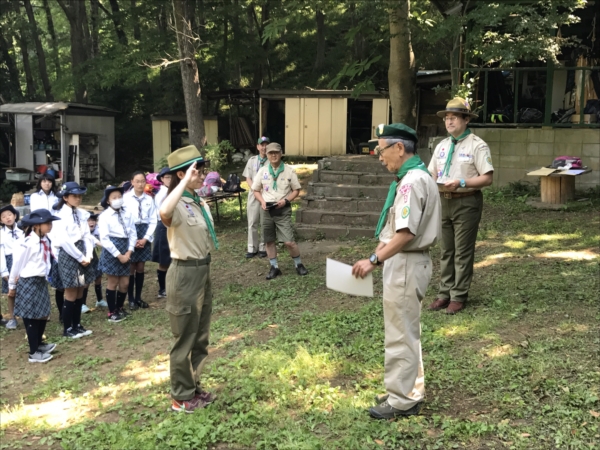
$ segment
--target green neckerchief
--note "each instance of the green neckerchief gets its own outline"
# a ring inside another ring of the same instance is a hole
[[[375,237],[378,238],[384,226],[385,226],[389,209],[393,206],[396,194],[396,190],[398,185],[402,179],[410,170],[417,169],[422,170],[430,174],[427,168],[418,155],[415,155],[407,160],[400,168],[396,175],[397,177],[397,181],[392,182],[389,189],[387,197],[376,228]]]
[[[471,129],[465,129],[467,130],[457,138],[450,136],[451,140],[451,145],[448,154],[443,174],[444,176],[448,176],[455,147],[456,144],[471,134]]]
[[[277,179],[280,173],[281,174],[284,170],[284,166],[285,166],[283,162],[281,162],[279,167],[275,173],[271,164],[268,165],[270,174],[273,178],[273,190],[277,191]]]
[[[202,205],[201,199],[196,193],[192,194],[185,190],[183,193],[182,197],[190,198],[199,206],[214,244],[215,248],[218,249],[219,247],[218,241],[216,235],[213,225],[205,209]]]
[[[260,167],[262,167],[265,163],[267,161],[267,157],[261,158],[259,154],[257,157],[259,164]]]

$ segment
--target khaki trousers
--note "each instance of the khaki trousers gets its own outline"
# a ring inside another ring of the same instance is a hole
[[[385,365],[384,384],[389,397],[388,402],[395,408],[406,411],[424,399],[424,375],[421,350],[421,327],[420,323],[421,309],[421,301],[424,297],[432,275],[432,265],[428,250],[423,252],[400,252],[384,262],[383,274],[383,305],[385,332]]]
[[[261,204],[255,197],[252,191],[248,193],[247,206],[248,232],[248,252],[253,253],[260,251],[265,251],[265,245],[262,239],[262,232],[259,238],[258,227],[260,223]]]
[[[437,298],[448,299],[464,303],[467,299],[472,279],[476,240],[483,207],[483,196],[480,191],[471,196],[452,199],[446,199],[441,196],[442,218],[441,258],[440,265],[440,284]]]
[[[169,314],[171,328],[175,341],[170,352],[170,370],[171,392],[172,398],[179,401],[191,399],[200,388],[200,375],[203,364],[208,354],[209,332],[212,309],[212,295],[209,265],[189,266],[178,265],[179,260],[174,260],[167,271],[166,278],[167,304],[166,309]]]

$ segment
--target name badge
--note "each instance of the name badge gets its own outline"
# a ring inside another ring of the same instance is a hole
[[[194,217],[195,215],[194,211],[193,210],[189,204],[185,204],[185,207],[189,215],[189,216]]]

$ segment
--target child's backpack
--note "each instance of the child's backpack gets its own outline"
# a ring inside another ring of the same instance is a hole
[[[241,188],[241,181],[238,175],[234,173],[231,173],[228,177],[224,186],[223,187],[223,191],[233,193],[242,192],[246,191],[245,190]]]
[[[581,158],[572,156],[560,156],[555,158],[552,164],[552,168],[557,169],[564,167],[570,164],[570,169],[582,169],[583,167],[582,163]]]
[[[203,185],[200,191],[200,196],[205,197],[214,195],[222,186],[221,178],[219,172],[214,171],[207,174],[203,183]]]

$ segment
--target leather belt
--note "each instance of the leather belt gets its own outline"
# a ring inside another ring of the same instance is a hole
[[[459,192],[439,191],[440,195],[441,195],[446,199],[450,199],[466,197],[474,195],[479,192],[481,191],[477,190],[473,190],[475,191],[463,192]]]
[[[205,258],[201,259],[185,260],[173,259],[172,262],[174,265],[181,266],[198,266],[209,265],[211,262],[211,256],[210,254]]]

